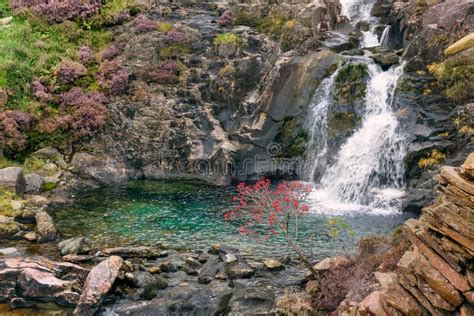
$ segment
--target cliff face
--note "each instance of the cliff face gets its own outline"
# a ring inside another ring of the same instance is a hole
[[[285,159],[302,159],[305,134],[302,128],[307,107],[319,83],[341,63],[342,57],[328,50],[321,52],[307,52],[286,51],[280,41],[304,48],[320,38],[322,32],[329,29],[340,20],[340,4],[336,1],[303,1],[274,3],[264,2],[234,5],[230,14],[241,23],[225,25],[229,3],[197,3],[159,4],[148,7],[143,15],[149,22],[171,27],[166,32],[158,29],[141,33],[137,19],[115,28],[114,44],[121,49],[108,63],[128,72],[133,80],[128,95],[116,99],[107,105],[111,115],[107,128],[89,144],[93,155],[81,153],[74,156],[73,167],[81,177],[95,180],[101,184],[109,184],[136,177],[155,179],[182,177],[200,178],[216,184],[229,184],[232,179],[256,178],[262,175],[295,177],[298,171],[294,162],[286,163]]]
[[[374,290],[358,304],[347,300],[342,303],[338,310],[338,315],[444,315],[448,314],[465,315],[474,315],[474,212],[474,153],[471,153],[463,165],[459,168],[445,166],[441,169],[438,188],[439,196],[433,204],[423,209],[421,217],[417,219],[410,219],[403,226],[403,235],[411,241],[412,246],[404,254],[398,262],[396,271],[388,273],[374,272],[377,283]]]

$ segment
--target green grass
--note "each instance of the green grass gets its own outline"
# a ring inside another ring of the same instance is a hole
[[[13,16],[13,20],[8,26],[0,26],[0,90],[6,90],[8,94],[8,100],[3,106],[4,110],[20,110],[35,115],[38,121],[51,116],[58,111],[58,105],[53,102],[40,101],[35,98],[31,89],[31,82],[35,79],[40,79],[49,86],[54,87],[55,94],[69,89],[71,85],[61,84],[56,80],[55,71],[58,64],[64,59],[77,60],[77,50],[83,45],[89,45],[96,54],[113,41],[113,35],[109,23],[117,12],[131,10],[134,0],[110,0],[105,3],[98,14],[89,21],[68,21],[57,24],[48,23],[27,11],[19,13],[14,12],[10,9],[8,0],[0,0],[0,17]],[[28,142],[28,147],[21,153],[11,154],[8,158],[23,159],[27,153],[35,150],[42,146],[62,146],[67,142],[68,136],[64,131],[51,134],[44,134],[34,128],[25,132]],[[87,91],[95,91],[100,90],[96,75],[99,64],[93,63],[88,66],[88,75],[75,82],[76,85]]]

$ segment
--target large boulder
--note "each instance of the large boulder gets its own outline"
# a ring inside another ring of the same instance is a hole
[[[35,301],[48,302],[54,302],[62,306],[74,306],[79,301],[79,295],[76,291],[85,280],[88,270],[74,264],[52,261],[43,257],[33,257],[29,258],[9,258],[0,260],[0,295],[3,301],[9,302],[19,298]]]
[[[76,238],[72,238],[59,242],[58,246],[60,250],[61,254],[63,256],[71,254],[81,254],[89,252],[91,249],[91,242],[89,238],[83,237],[74,237]]]
[[[26,182],[25,178],[23,174],[23,169],[20,167],[9,167],[0,169],[0,188],[10,189],[15,190],[16,194],[22,196],[25,191],[26,187]]]
[[[125,164],[111,157],[100,157],[92,155],[88,153],[76,153],[71,162],[72,171],[82,178],[92,180],[101,185],[110,185],[120,183],[125,181],[131,177],[130,171],[125,165]]]
[[[73,313],[74,316],[85,315],[93,315],[101,303],[106,294],[110,291],[120,271],[123,261],[122,257],[112,256],[111,257],[103,261],[93,268],[88,275],[86,280],[77,306]]]
[[[308,27],[315,33],[326,30],[331,30],[336,23],[341,21],[341,5],[339,1],[323,0],[313,0],[302,9],[297,16],[297,20],[301,22],[304,25]]]
[[[26,186],[25,193],[33,193],[42,192],[44,187],[45,181],[43,177],[36,173],[30,173],[25,176]]]

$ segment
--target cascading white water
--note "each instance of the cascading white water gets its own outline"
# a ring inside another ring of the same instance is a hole
[[[397,211],[400,207],[400,198],[403,194],[404,180],[403,160],[405,155],[404,135],[400,129],[392,104],[393,94],[397,82],[403,71],[403,65],[383,72],[379,66],[366,58],[358,58],[357,62],[362,62],[368,65],[369,79],[367,86],[364,102],[365,109],[359,129],[352,134],[339,149],[332,164],[327,166],[328,142],[326,128],[329,107],[333,102],[331,94],[338,72],[325,80],[316,93],[312,103],[308,127],[311,133],[308,145],[308,163],[306,171],[309,179],[320,178],[315,195],[315,199],[321,210],[330,209],[341,211],[365,211],[390,212]]]
[[[368,21],[374,20],[370,13],[375,2],[375,0],[340,0],[341,6],[341,13],[348,18],[351,24],[355,26],[358,22],[365,21],[370,22]],[[361,47],[372,47],[380,45],[378,37],[375,33],[375,29],[372,25],[369,30],[362,33]]]
[[[388,46],[388,40],[389,34],[391,27],[392,26],[386,26],[381,36],[380,40],[380,44],[383,48],[384,47]]]

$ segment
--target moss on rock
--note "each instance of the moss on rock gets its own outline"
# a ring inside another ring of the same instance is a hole
[[[328,123],[328,137],[330,140],[338,137],[348,133],[354,130],[355,126],[360,122],[360,118],[354,113],[348,112],[338,112],[336,113],[332,113],[329,118]]]
[[[434,63],[428,66],[429,72],[436,78],[438,87],[442,89],[445,94],[452,100],[456,102],[463,102],[474,98],[474,64],[466,58],[461,57],[446,60],[440,63]]]
[[[349,104],[362,99],[365,95],[367,86],[368,72],[368,67],[366,64],[356,63],[349,63],[342,68],[339,72],[335,80],[335,86],[333,92],[333,96],[336,101],[340,104]]]
[[[286,117],[280,130],[275,139],[275,141],[281,144],[282,148],[281,157],[299,157],[303,156],[305,151],[306,141],[308,137],[307,132],[302,128],[301,124],[296,117]]]

